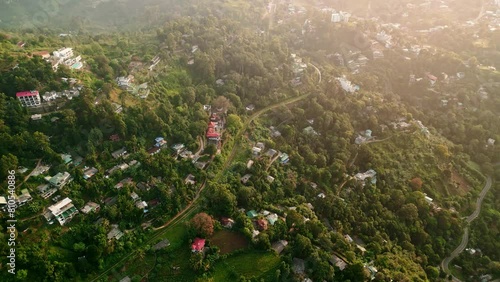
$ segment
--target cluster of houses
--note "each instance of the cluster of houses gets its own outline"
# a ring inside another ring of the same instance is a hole
[[[206,133],[206,137],[208,142],[208,144],[214,144],[218,149],[221,139],[221,134],[223,127],[223,122],[217,113],[211,113],[210,118],[207,129]]]
[[[134,84],[134,76],[130,74],[131,75],[117,77],[115,80],[117,84],[121,89],[131,93],[138,96],[143,99],[147,98],[150,92],[147,82],[139,85]]]
[[[361,88],[357,85],[352,84],[352,82],[347,79],[345,75],[343,75],[343,76],[335,78],[338,82],[343,90],[347,93],[353,93],[359,90]]]
[[[158,136],[160,137],[156,137],[154,142],[154,146],[150,147],[147,151],[148,154],[151,155],[155,155],[159,153],[167,144],[167,141],[163,138],[165,137]]]
[[[105,177],[108,178],[109,178],[110,175],[117,171],[124,171],[128,169],[129,168],[140,165],[140,161],[139,163],[137,160],[133,160],[129,162],[124,162],[120,164],[118,164],[109,169],[105,171]]]
[[[367,131],[363,131],[359,133],[355,140],[355,144],[360,145],[370,141],[374,139],[374,137],[372,137],[372,131],[369,129],[365,130]]]
[[[423,80],[428,82],[429,86],[433,86],[439,81],[443,84],[448,84],[462,79],[466,77],[464,72],[457,72],[457,73],[453,75],[449,75],[443,72],[441,73],[440,78],[434,75],[429,72],[425,72],[424,77],[419,77],[417,78],[415,74],[410,74],[409,77],[409,85],[413,85],[418,82],[423,81]]]
[[[264,154],[265,148],[265,144],[262,142],[257,142],[254,147],[253,145],[252,152],[252,157],[255,158],[259,158],[263,156],[267,157],[271,159],[271,163],[277,160],[282,164],[287,164],[289,161],[289,156],[288,154],[277,151],[275,149],[269,148]],[[252,163],[253,165],[253,160]]]
[[[147,213],[148,211],[147,209],[148,205],[145,201],[141,200],[141,199],[135,192],[131,192],[130,196],[134,202],[135,206],[139,209],[143,210],[144,213]]]
[[[295,54],[291,54],[292,64],[292,72],[294,77],[291,81],[292,86],[297,86],[302,84],[301,79],[307,66],[307,64],[303,62],[301,58]]]
[[[40,54],[47,62],[51,63],[53,70],[56,72],[60,65],[65,65],[71,69],[78,70],[82,68],[83,64],[81,56],[75,56],[72,48],[64,47],[52,52],[53,53],[52,57],[51,55],[45,52]]]
[[[23,107],[35,107],[40,106],[42,102],[42,97],[44,102],[49,102],[55,100],[59,98],[65,97],[70,100],[75,97],[77,97],[80,95],[80,91],[84,88],[80,85],[76,85],[68,90],[64,90],[60,92],[52,91],[46,92],[42,95],[36,90],[16,92],[16,98],[19,100]],[[76,79],[72,78],[63,78],[63,81],[68,81],[72,84],[76,83]]]
[[[247,217],[251,219],[253,224],[252,237],[255,238],[260,234],[260,232],[266,231],[268,229],[268,225],[275,225],[276,221],[280,220],[284,220],[285,219],[279,217],[276,213],[272,213],[266,210],[264,210],[259,213],[258,213],[254,210],[248,210],[250,211],[246,212]],[[243,212],[246,210],[242,209],[239,211]]]
[[[376,175],[378,174],[372,169],[371,169],[363,173],[361,173],[361,172],[354,175],[354,178],[363,186],[365,186],[366,183],[365,180],[369,179],[371,184],[376,184],[377,180]]]
[[[14,194],[14,198],[15,204],[19,207],[24,205],[32,201],[32,197],[28,190],[29,189],[22,189],[20,194]],[[7,202],[7,197],[3,196],[0,196],[0,208],[5,212],[7,208],[8,200]]]
[[[60,92],[53,91],[47,92],[46,93],[42,95],[43,101],[48,102],[55,100],[59,98],[65,97],[71,101],[74,97],[78,97],[80,95],[80,91],[84,88],[81,86],[77,86],[79,87],[72,87],[71,89]]]
[[[16,92],[16,98],[21,102],[22,106],[27,107],[33,107],[40,106],[42,101],[39,92],[35,90],[30,91]],[[74,97],[78,97],[83,86],[77,86],[79,87],[74,87],[68,90],[65,90],[61,92],[52,91],[44,93],[42,96],[44,102],[49,102],[55,100],[59,98],[65,97],[70,100]]]

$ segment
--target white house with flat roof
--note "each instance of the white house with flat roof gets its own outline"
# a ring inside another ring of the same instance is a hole
[[[70,220],[75,214],[79,213],[77,208],[73,205],[72,200],[68,198],[64,198],[64,199],[53,205],[48,208],[49,212],[45,215],[45,218],[49,221],[53,220],[54,217],[60,224],[61,225],[63,225]]]
[[[64,47],[62,48],[57,50],[53,52],[54,57],[61,58],[59,59],[65,60],[71,58],[73,55],[73,50],[72,48]]]

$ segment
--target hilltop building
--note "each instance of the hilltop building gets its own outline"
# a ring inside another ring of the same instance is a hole
[[[18,92],[16,93],[16,97],[21,103],[24,107],[32,107],[39,106],[41,103],[39,92],[35,90],[31,91]]]

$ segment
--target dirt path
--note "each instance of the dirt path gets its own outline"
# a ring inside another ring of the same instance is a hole
[[[159,227],[153,228],[154,231],[160,230],[168,226],[174,221],[186,213],[198,199],[199,198],[201,193],[204,189],[206,185],[206,180],[205,180],[198,190],[194,199],[180,212],[170,220],[163,225]]]
[[[16,188],[18,188],[28,180],[32,175],[35,170],[40,166],[41,162],[42,159],[39,159],[36,166],[24,179],[21,183],[16,186]]]

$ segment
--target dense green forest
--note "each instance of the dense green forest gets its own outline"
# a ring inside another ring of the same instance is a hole
[[[459,245],[466,226],[471,231],[467,249],[450,264],[451,273],[465,281],[476,281],[485,274],[500,278],[498,183],[493,183],[478,218],[468,225],[466,218],[476,210],[476,200],[490,178],[500,173],[500,107],[497,32],[483,32],[470,45],[454,43],[474,32],[458,27],[455,33],[437,31],[433,36],[418,37],[396,30],[391,33],[396,46],[384,49],[383,58],[375,58],[372,41],[381,30],[378,21],[358,19],[336,24],[330,22],[331,15],[308,3],[284,1],[271,5],[263,1],[150,1],[53,1],[54,15],[27,1],[7,1],[0,3],[0,98],[0,177],[5,184],[10,170],[16,170],[16,194],[26,188],[32,199],[16,209],[16,275],[8,273],[9,265],[2,262],[1,281],[118,281],[127,276],[133,281],[305,281],[445,281],[449,278],[441,263]],[[79,94],[45,101],[38,108],[23,107],[15,93],[36,89],[43,98],[49,92],[72,93],[77,89]],[[80,212],[63,224],[45,218],[51,206],[68,197]],[[68,46],[84,63],[79,71],[62,64],[54,71],[54,51]],[[46,198],[42,188],[53,184],[51,177],[67,171],[72,180]],[[384,13],[383,5],[366,12],[360,2],[332,3],[355,13]],[[433,13],[412,28],[419,29],[436,24]],[[467,15],[450,13],[441,24],[454,23]],[[27,27],[14,24],[36,13]],[[101,207],[94,212],[84,212],[91,202]],[[125,87],[120,83],[131,74],[134,82]],[[7,225],[8,212],[2,212],[2,226]],[[8,255],[10,247],[2,242],[0,250]],[[396,11],[382,20],[398,20]],[[463,1],[456,1],[456,12],[463,8]],[[2,233],[0,241],[7,242],[9,233]],[[358,87],[346,90],[346,80]],[[214,141],[211,129],[222,139]],[[166,238],[168,246],[156,246]],[[7,184],[0,194],[7,196]]]

